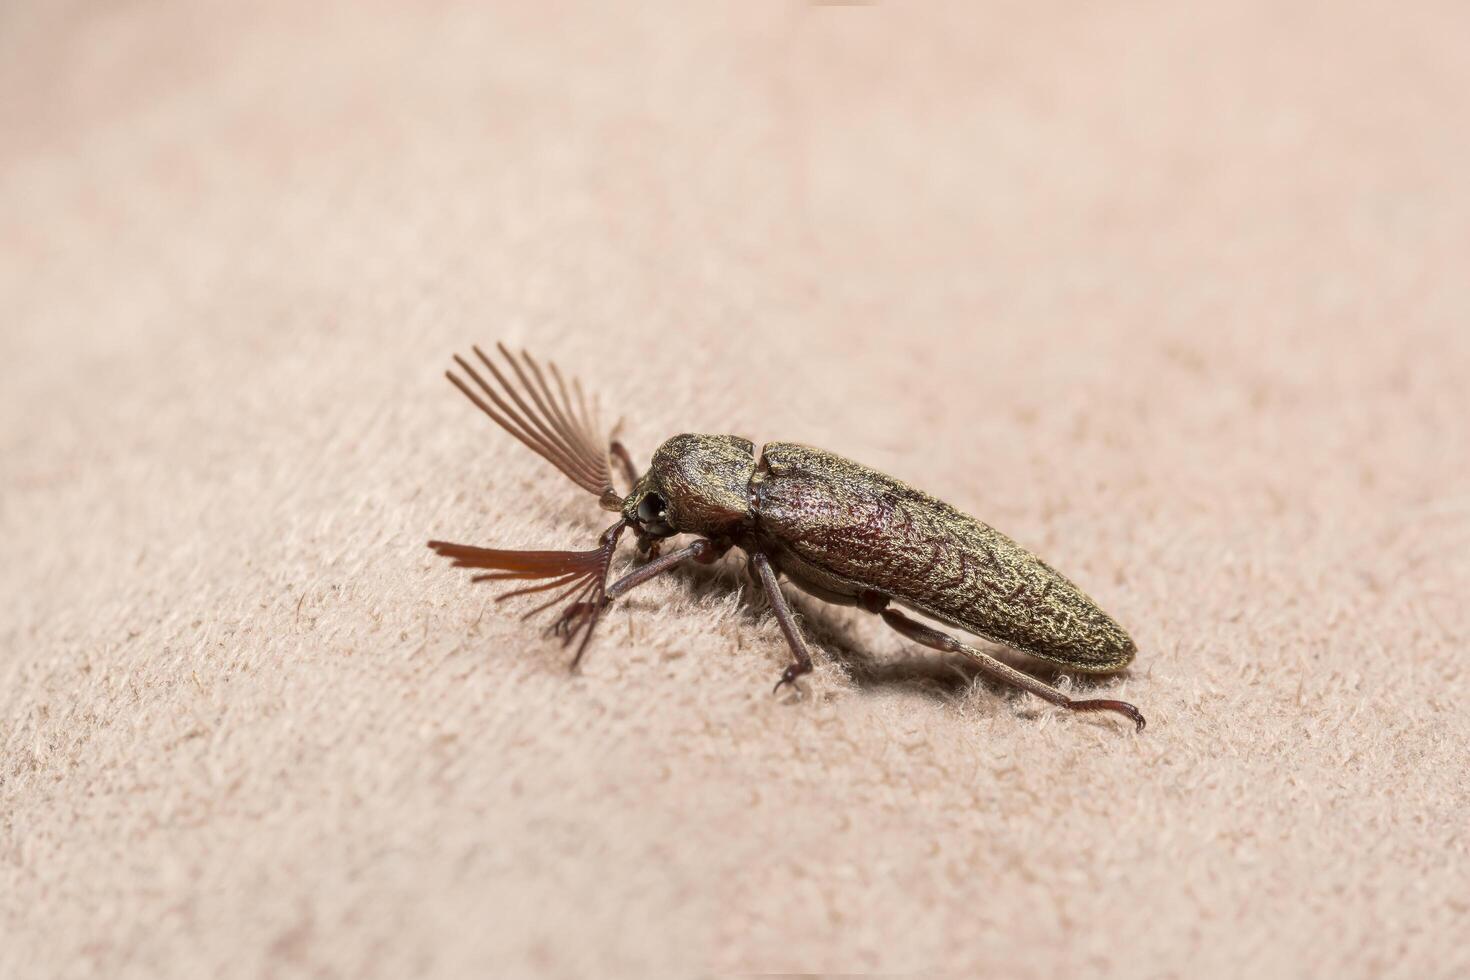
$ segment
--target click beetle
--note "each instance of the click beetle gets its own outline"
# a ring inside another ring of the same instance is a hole
[[[909,617],[899,607],[1080,673],[1115,673],[1131,663],[1137,648],[1127,632],[1076,585],[1016,542],[975,518],[888,475],[823,450],[777,441],[758,449],[749,439],[730,435],[679,434],[662,443],[641,475],[621,443],[604,438],[580,384],[525,354],[515,357],[501,344],[502,365],[472,348],[492,384],[464,357],[453,358],[469,381],[449,370],[447,378],[491,419],[620,516],[591,551],[517,551],[431,541],[428,546],[460,567],[481,570],[473,581],[530,582],[497,598],[552,591],[553,597],[526,615],[567,602],[552,628],[569,644],[580,638],[572,666],[581,660],[600,614],[617,597],[684,562],[712,563],[735,547],[749,555],[749,570],[767,597],[793,657],[776,684],[777,691],[813,669],[807,645],[779,585],[780,575],[819,600],[865,609],[917,644],[966,656],[986,672],[1071,711],[1118,711],[1143,729],[1146,721],[1134,705],[1111,699],[1078,700],[944,631]],[[645,561],[612,584],[607,578],[620,537],[631,528]],[[680,549],[662,554],[662,542],[680,534],[696,538]],[[613,460],[633,489],[623,496],[612,485]]]

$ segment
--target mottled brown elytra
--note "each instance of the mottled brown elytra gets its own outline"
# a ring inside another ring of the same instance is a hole
[[[1073,711],[1110,710],[1128,716],[1141,732],[1146,721],[1134,705],[1110,699],[1078,700],[938,629],[905,616],[894,604],[1078,672],[1113,673],[1129,665],[1137,649],[1128,634],[1069,579],[992,527],[894,478],[823,450],[787,443],[767,443],[758,454],[751,440],[729,435],[681,434],[664,441],[641,477],[624,446],[603,436],[579,384],[522,352],[518,359],[500,344],[503,366],[473,348],[494,385],[461,356],[454,358],[473,386],[450,370],[447,376],[481,411],[621,517],[602,534],[598,548],[584,552],[495,550],[431,540],[428,546],[460,567],[487,570],[473,581],[536,581],[497,597],[556,592],[527,616],[568,600],[552,627],[569,644],[581,636],[572,666],[580,662],[600,613],[618,596],[686,561],[711,563],[735,547],[749,554],[751,575],[763,588],[794,657],[776,685],[777,690],[813,669],[805,641],[777,581],[781,574],[819,600],[867,609],[908,638],[935,649],[964,654],[992,675]],[[645,562],[609,586],[608,573],[620,536],[631,527]],[[697,536],[688,546],[660,555],[661,541],[682,533]],[[623,497],[613,487],[611,461],[616,460],[632,489]]]

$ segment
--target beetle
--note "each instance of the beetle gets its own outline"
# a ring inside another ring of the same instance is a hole
[[[472,347],[489,380],[463,356],[453,356],[464,377],[447,370],[446,377],[492,420],[619,516],[590,551],[528,551],[491,549],[434,540],[427,545],[458,567],[480,570],[472,581],[534,582],[498,596],[498,600],[539,592],[555,593],[526,617],[567,602],[550,629],[577,647],[571,667],[580,663],[598,619],[615,598],[685,562],[712,563],[736,547],[749,555],[748,572],[765,593],[793,657],[775,685],[776,692],[812,670],[810,652],[779,584],[780,576],[822,601],[865,609],[917,644],[966,656],[986,672],[1070,711],[1117,711],[1143,730],[1146,720],[1134,705],[1113,699],[1078,700],[940,629],[906,615],[899,607],[1083,674],[1115,674],[1133,661],[1137,647],[1127,632],[1074,583],[1008,537],[952,506],[883,473],[821,449],[775,441],[758,450],[752,440],[732,435],[679,434],[659,445],[646,472],[639,474],[625,446],[604,436],[581,385],[523,351],[518,358],[500,343],[501,364]],[[631,528],[645,561],[609,585],[609,572],[621,535]],[[632,489],[623,496],[612,485],[614,459]],[[662,554],[663,542],[678,535],[695,536],[685,547]]]

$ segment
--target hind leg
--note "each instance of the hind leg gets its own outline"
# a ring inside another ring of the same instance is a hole
[[[1135,723],[1138,731],[1144,730],[1146,721],[1137,708],[1127,702],[1105,699],[1075,700],[1058,690],[943,632],[916,621],[891,608],[884,608],[887,604],[878,597],[864,601],[865,608],[877,613],[893,628],[915,642],[941,651],[962,653],[991,675],[1036,695],[1052,703],[1074,711],[1090,711],[1107,710],[1123,714]]]

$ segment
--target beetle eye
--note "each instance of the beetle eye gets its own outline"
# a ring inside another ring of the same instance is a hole
[[[637,511],[638,520],[646,524],[661,521],[666,517],[666,504],[660,496],[654,493],[648,493],[640,502]]]

